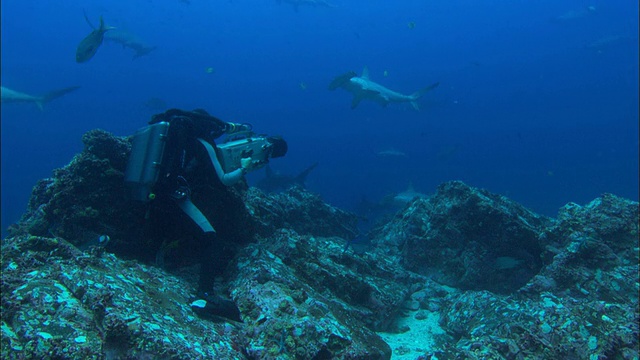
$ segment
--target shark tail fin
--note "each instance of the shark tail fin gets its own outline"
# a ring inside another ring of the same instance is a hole
[[[104,21],[102,16],[100,16],[100,20],[99,31],[104,33],[105,32],[110,30],[114,30],[117,28],[115,27],[106,25]]]
[[[419,104],[416,101],[426,93],[435,88],[439,85],[439,81],[435,83],[430,85],[422,89],[417,91],[410,95],[411,100],[410,103],[412,107],[416,110],[420,110]]]
[[[304,185],[306,178],[311,171],[318,165],[318,162],[317,162],[313,164],[296,176],[296,182],[302,185]]]
[[[36,104],[41,110],[43,109],[43,105],[53,100],[63,96],[73,91],[77,90],[80,86],[72,86],[74,87],[70,87],[62,89],[52,91],[42,96],[41,100],[37,101]]]

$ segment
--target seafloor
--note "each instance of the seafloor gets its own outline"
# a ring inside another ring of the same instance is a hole
[[[129,140],[96,129],[84,135],[85,148],[69,164],[35,186],[27,211],[2,242],[1,359],[574,359],[638,359],[638,226],[639,204],[607,193],[585,205],[571,203],[561,208],[556,218],[543,217],[504,197],[457,182],[443,183],[429,198],[417,199],[367,234],[367,247],[346,241],[356,236],[358,217],[324,203],[319,197],[298,187],[279,194],[265,194],[256,188],[236,187],[223,194],[237,206],[225,213],[228,221],[241,223],[236,235],[242,240],[218,285],[218,291],[233,299],[241,311],[242,322],[200,318],[189,308],[197,280],[197,251],[187,245],[190,240],[176,232],[170,242],[154,243],[144,236],[145,208],[128,200],[122,177],[130,147]],[[106,246],[97,241],[103,234],[111,237]]]

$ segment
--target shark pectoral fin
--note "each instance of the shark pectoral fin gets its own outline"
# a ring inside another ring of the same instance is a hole
[[[361,97],[372,97],[381,96],[381,94],[379,91],[371,90],[362,90],[362,94]],[[385,98],[384,99],[388,101],[388,97],[386,95],[381,97]]]
[[[362,97],[354,96],[351,103],[351,109],[355,109],[359,104],[362,99]]]
[[[84,18],[91,28],[95,30],[96,29],[94,25],[92,24],[87,15],[85,10],[83,9]]]
[[[420,109],[420,108],[419,104],[415,101],[410,101],[410,103],[414,110],[419,111]]]
[[[352,100],[351,109],[355,109],[362,100],[369,97],[374,97],[380,94],[380,92],[379,91],[369,90],[362,90],[356,94],[354,94],[354,98]]]
[[[42,111],[44,110],[44,105],[43,101],[36,101],[35,103],[41,112]]]

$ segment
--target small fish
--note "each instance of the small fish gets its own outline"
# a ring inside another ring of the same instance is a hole
[[[86,251],[92,248],[97,248],[104,249],[110,241],[110,236],[105,234],[100,235],[94,234],[92,234],[92,237],[86,242],[80,245],[79,248],[82,251]]]
[[[102,16],[100,18],[100,25],[98,29],[95,29],[84,38],[79,44],[77,48],[76,55],[76,63],[83,63],[89,61],[96,53],[103,41],[105,32],[111,30],[116,29],[105,25]],[[85,13],[85,19],[89,22],[87,18]]]
[[[414,29],[416,25],[417,24],[413,21],[410,21],[407,25],[409,29]]]
[[[211,74],[215,73],[215,70],[211,67],[207,67],[205,70],[205,71],[207,74]]]
[[[306,90],[307,88],[307,86],[305,82],[301,82],[300,81],[299,86],[301,90]]]
[[[388,76],[388,72],[386,69],[383,73],[383,76],[386,77]]]

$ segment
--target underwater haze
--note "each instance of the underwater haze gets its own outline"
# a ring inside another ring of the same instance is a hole
[[[81,136],[96,127],[126,137],[145,125],[152,115],[170,108],[202,109],[226,121],[251,123],[257,132],[282,135],[289,142],[289,154],[271,161],[272,170],[294,175],[318,161],[318,166],[307,176],[306,187],[334,206],[356,211],[364,198],[373,204],[412,185],[416,192],[431,194],[442,181],[458,180],[508,197],[539,213],[552,216],[567,202],[585,203],[606,192],[638,201],[638,2],[629,0],[516,0],[512,1],[444,0],[316,0],[233,0],[61,1],[3,0],[2,5],[2,87],[36,96],[75,85],[80,88],[43,104],[5,102],[4,88],[2,110],[2,232],[19,218],[26,208],[33,185],[70,161],[82,148]],[[408,103],[392,103],[385,107],[365,98],[352,110],[352,94],[341,88],[329,91],[331,81],[350,70],[360,75],[367,66],[370,80],[405,95],[439,82],[439,86],[419,98],[419,112]],[[76,48],[92,30],[84,16],[96,27],[101,16],[112,32],[88,61],[76,63]],[[250,185],[257,183],[264,175],[264,169],[249,176]]]

